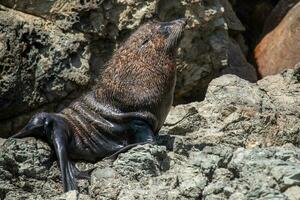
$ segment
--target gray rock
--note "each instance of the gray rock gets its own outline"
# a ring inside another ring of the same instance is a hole
[[[5,199],[58,199],[74,198],[79,199],[181,199],[297,199],[298,192],[300,168],[299,111],[299,70],[289,70],[275,76],[271,76],[256,83],[251,83],[232,75],[225,75],[211,81],[205,101],[176,106],[172,109],[158,137],[158,145],[141,145],[119,155],[115,161],[100,161],[94,164],[86,163],[78,163],[79,168],[86,169],[96,167],[91,176],[91,183],[79,183],[79,190],[63,194],[59,170],[52,151],[44,142],[31,138],[20,140],[6,140],[0,148],[1,152],[0,161],[0,198]]]
[[[87,195],[79,194],[78,191],[74,190],[72,191],[70,191],[61,195],[56,196],[50,199],[55,200],[90,200],[90,197]]]

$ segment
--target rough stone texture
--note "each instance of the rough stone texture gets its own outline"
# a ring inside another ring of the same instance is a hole
[[[255,68],[250,64],[248,62],[245,56],[248,50],[245,45],[243,37],[241,33],[245,31],[245,27],[243,25],[237,17],[230,3],[226,0],[222,0],[220,1],[224,7],[225,12],[224,13],[224,17],[228,27],[229,33],[231,37],[227,43],[228,66],[220,70],[220,75],[227,74],[233,74],[251,82],[257,82],[257,74]]]
[[[264,77],[268,75],[272,75],[280,72],[285,69],[289,68],[293,68],[300,60],[300,56],[298,52],[300,51],[300,39],[299,41],[300,33],[300,1],[292,8],[282,20],[278,26],[271,32],[266,35],[260,42],[255,49],[254,54],[255,59],[258,66],[258,71],[261,77]]]
[[[0,5],[0,90],[0,116],[2,137],[6,132],[15,131],[29,118],[24,118],[20,120],[21,116],[12,121],[11,118],[22,113],[29,115],[28,111],[38,108],[45,104],[49,104],[49,110],[51,107],[51,103],[67,97],[73,91],[88,84],[90,80],[88,60],[89,61],[90,54],[87,50],[87,42],[82,33],[65,33],[55,25],[39,18],[6,8]]]
[[[271,76],[252,84],[233,75],[225,75],[212,81],[209,87],[205,100],[184,105],[180,105],[172,109],[158,137],[158,145],[148,145],[138,146],[121,155],[114,161],[101,161],[95,164],[79,163],[79,167],[83,169],[98,167],[92,172],[91,184],[80,182],[79,192],[72,191],[66,194],[61,194],[62,187],[57,166],[50,149],[45,143],[31,138],[20,140],[2,140],[3,145],[0,149],[0,199],[47,199],[51,198],[58,199],[76,198],[109,199],[202,199],[299,199],[300,171],[300,69],[286,71],[275,76]]]
[[[231,9],[225,9],[219,0],[176,0],[172,1],[160,0],[143,1],[139,0],[68,0],[48,0],[44,1],[30,0],[0,0],[0,6],[0,91],[0,128],[2,137],[10,135],[20,129],[32,114],[41,110],[56,111],[76,97],[93,83],[104,68],[106,62],[117,47],[138,27],[146,21],[155,18],[162,21],[166,21],[181,17],[189,17],[190,19],[178,52],[178,73],[177,86],[175,94],[175,103],[203,99],[208,84],[228,63],[227,55],[228,33],[225,20],[230,18],[230,26],[237,27],[241,25]]]

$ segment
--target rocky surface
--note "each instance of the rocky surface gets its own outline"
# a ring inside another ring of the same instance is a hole
[[[300,175],[300,69],[285,71],[281,74],[267,77],[254,84],[232,75],[225,75],[212,81],[209,86],[205,101],[176,106],[172,109],[158,137],[158,145],[148,145],[138,146],[121,155],[114,161],[101,161],[95,164],[77,163],[81,170],[97,166],[93,172],[90,185],[87,181],[79,181],[80,191],[73,191],[63,194],[58,167],[51,149],[48,145],[38,140],[31,138],[19,140],[3,139],[0,154],[0,199],[7,199],[118,199],[248,199],[299,199]]]
[[[231,38],[230,39],[228,45],[228,66],[225,68],[221,70],[220,74],[232,74],[236,75],[245,80],[247,80],[251,82],[256,82],[258,79],[256,69],[249,63],[248,62],[240,45],[237,41]]]
[[[209,82],[215,77],[220,75],[220,71],[230,66],[226,73],[245,74],[252,68],[239,53],[240,49],[232,44],[235,49],[229,53],[230,41],[228,32],[232,30],[238,32],[244,31],[244,27],[235,14],[228,0],[175,0],[171,2],[164,0],[151,0],[147,1],[135,0],[50,0],[45,1],[27,0],[0,0],[0,128],[2,137],[8,136],[20,129],[32,114],[41,110],[48,111],[58,111],[91,86],[97,79],[114,50],[138,27],[147,20],[157,19],[162,21],[166,21],[182,17],[189,17],[189,22],[178,51],[178,76],[175,94],[175,104],[189,102],[203,99]],[[232,62],[228,55],[237,56],[239,61],[247,65],[243,66]],[[240,46],[244,38],[239,35],[238,39]],[[243,76],[249,80],[253,79],[251,77]],[[242,46],[243,51],[248,47]],[[232,70],[232,66],[237,67]]]

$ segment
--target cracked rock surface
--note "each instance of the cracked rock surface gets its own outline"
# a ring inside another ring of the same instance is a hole
[[[17,140],[10,139],[1,141],[0,172],[0,199],[7,199],[110,199],[207,199],[299,199],[300,179],[300,94],[300,69],[285,71],[278,75],[266,77],[257,83],[250,83],[233,75],[225,75],[212,81],[209,86],[205,101],[176,106],[172,109],[158,137],[158,145],[148,145],[138,146],[121,155],[114,161],[100,161],[96,164],[84,163],[77,163],[82,170],[96,166],[92,174],[91,183],[84,181],[79,182],[79,190],[62,194],[62,186],[59,172],[53,151],[47,144],[32,138]]]

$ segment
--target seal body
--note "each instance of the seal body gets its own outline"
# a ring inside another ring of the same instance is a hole
[[[65,191],[76,189],[76,179],[88,177],[87,173],[80,172],[70,160],[84,160],[94,162],[106,157],[116,155],[138,144],[155,143],[155,136],[163,124],[173,102],[173,96],[176,79],[176,71],[175,52],[183,30],[186,24],[186,19],[179,19],[169,22],[150,22],[142,26],[128,38],[126,42],[116,51],[99,78],[99,82],[89,91],[59,113],[37,113],[24,128],[14,136],[18,138],[32,135],[37,136],[42,134],[48,138],[49,142],[53,143],[59,161]]]

